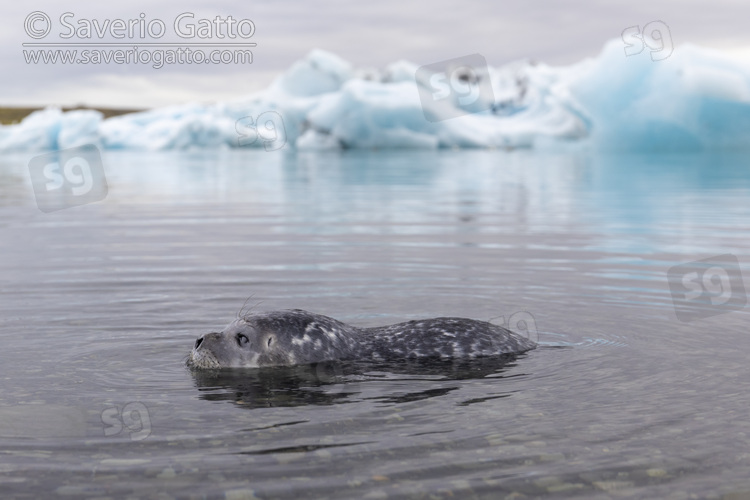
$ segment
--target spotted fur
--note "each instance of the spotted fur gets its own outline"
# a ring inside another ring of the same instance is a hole
[[[361,359],[380,360],[438,358],[445,359],[478,357],[520,353],[536,348],[535,343],[504,328],[487,322],[463,318],[446,317],[407,322],[375,328],[358,328],[326,316],[296,309],[250,314],[233,322],[221,332],[205,334],[196,341],[195,347],[188,358],[188,365],[197,368],[284,366],[334,360]]]

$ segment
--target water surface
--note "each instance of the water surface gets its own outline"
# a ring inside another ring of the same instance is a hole
[[[489,151],[355,151],[340,153],[229,151],[149,153],[107,151],[102,155],[110,193],[104,201],[46,214],[37,210],[26,166],[31,154],[0,157],[0,339],[3,343],[0,376],[0,492],[3,497],[139,498],[515,498],[547,496],[649,498],[742,498],[750,493],[750,442],[747,309],[695,304],[692,321],[678,320],[666,274],[674,266],[730,253],[746,272],[750,211],[750,172],[744,157],[728,155],[600,156]],[[345,363],[209,375],[186,371],[183,362],[196,337],[230,322],[247,301],[254,310],[302,308],[365,327],[436,316],[462,316],[508,324],[538,338],[541,347],[516,359],[432,365]]]

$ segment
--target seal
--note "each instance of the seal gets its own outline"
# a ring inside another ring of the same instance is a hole
[[[373,360],[473,358],[523,353],[536,347],[535,343],[500,326],[487,322],[463,318],[449,317],[410,321],[382,327],[358,328],[326,316],[296,309],[250,314],[235,320],[220,332],[207,333],[198,338],[187,360],[188,367],[201,369],[238,368],[254,368],[270,366],[289,366],[339,360]]]

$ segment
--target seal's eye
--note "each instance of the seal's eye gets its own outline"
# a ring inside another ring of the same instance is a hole
[[[248,337],[243,334],[239,333],[236,336],[236,340],[238,344],[238,345],[242,346],[248,343],[249,341]]]
[[[273,341],[273,336],[269,336],[267,340],[267,347],[271,348],[270,347]]]

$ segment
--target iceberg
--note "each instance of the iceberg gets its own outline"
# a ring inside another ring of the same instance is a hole
[[[207,104],[189,103],[104,119],[100,112],[83,110],[66,112],[52,107],[32,113],[19,124],[0,126],[0,151],[29,151],[67,148],[90,143],[104,149],[165,150],[199,148],[263,147],[268,151],[290,148],[320,150],[359,148],[531,148],[539,150],[572,149],[637,152],[739,150],[750,149],[750,70],[716,52],[685,43],[664,59],[652,60],[648,51],[627,56],[626,45],[619,39],[608,42],[598,56],[561,68],[523,59],[474,73],[441,80],[445,93],[433,99],[440,83],[414,63],[399,60],[383,69],[357,68],[333,53],[315,49],[279,76],[266,90],[236,101]],[[456,89],[471,89],[473,85],[484,85],[485,92],[468,105]]]

